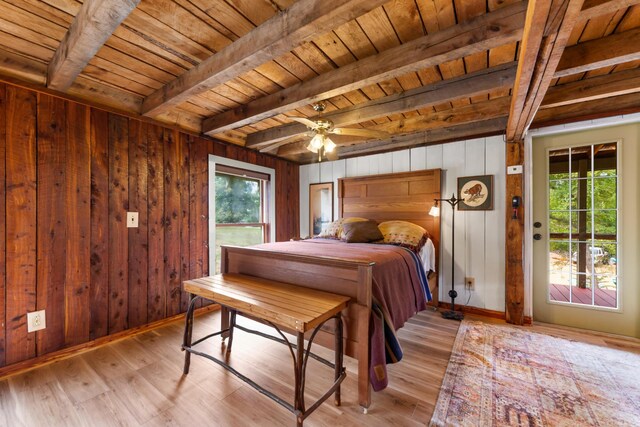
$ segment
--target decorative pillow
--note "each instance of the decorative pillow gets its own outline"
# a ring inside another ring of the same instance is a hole
[[[370,220],[362,222],[362,221],[357,222],[343,223],[342,228],[341,240],[343,240],[349,243],[366,243],[374,241],[382,240],[383,236],[379,229],[377,223],[374,221]]]
[[[353,217],[348,218],[342,218],[334,221],[325,228],[317,237],[322,238],[336,239],[340,239],[343,224],[356,222],[369,221],[365,218]]]
[[[386,221],[378,225],[379,228],[384,237],[384,244],[392,244],[406,247],[415,252],[418,253],[428,238],[428,232],[419,225],[404,221]]]

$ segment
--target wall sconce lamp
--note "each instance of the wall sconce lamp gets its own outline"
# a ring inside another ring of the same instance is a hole
[[[453,193],[450,199],[434,199],[435,203],[431,208],[429,212],[429,215],[436,217],[440,216],[440,209],[437,202],[446,202],[453,208],[452,219],[452,233],[451,256],[451,290],[449,290],[448,294],[451,299],[451,306],[450,310],[442,312],[442,317],[447,319],[462,320],[464,316],[463,313],[455,311],[455,299],[457,296],[457,291],[455,291],[455,282],[454,280],[455,268],[455,206],[465,199],[458,198]]]

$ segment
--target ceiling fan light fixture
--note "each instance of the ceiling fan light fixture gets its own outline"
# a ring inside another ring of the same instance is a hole
[[[307,150],[313,153],[317,153],[319,149],[314,147],[312,142],[310,142],[306,147]]]
[[[318,132],[311,140],[309,146],[313,148],[311,151],[315,152],[324,146],[325,137],[326,136]]]
[[[325,137],[324,146],[324,151],[328,153],[335,151],[336,145],[329,137]]]

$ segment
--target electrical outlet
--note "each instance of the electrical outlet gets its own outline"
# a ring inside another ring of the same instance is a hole
[[[470,290],[474,290],[475,280],[473,277],[465,277],[465,289]]]
[[[45,310],[38,311],[27,313],[27,327],[28,333],[38,331],[46,328],[46,323]]]

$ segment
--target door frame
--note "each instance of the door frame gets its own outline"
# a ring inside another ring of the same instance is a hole
[[[533,313],[533,210],[531,201],[533,200],[533,190],[532,186],[533,178],[533,147],[532,145],[533,137],[539,137],[579,131],[583,131],[618,125],[640,123],[640,113],[610,117],[594,120],[583,121],[553,126],[534,129],[527,132],[524,143],[525,149],[525,163],[524,174],[525,192],[526,200],[530,203],[525,203],[524,240],[524,258],[526,261],[524,267],[524,315],[532,319]],[[622,304],[621,300],[619,309]]]

